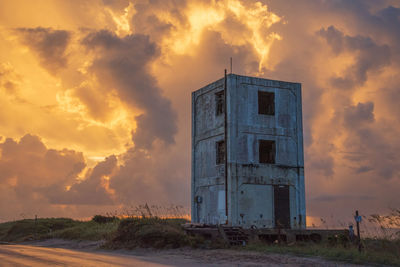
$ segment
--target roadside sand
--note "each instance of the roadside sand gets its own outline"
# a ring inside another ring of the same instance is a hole
[[[224,249],[193,249],[189,248],[177,249],[165,249],[161,250],[149,249],[119,250],[114,251],[99,249],[99,246],[103,243],[100,241],[73,241],[58,239],[49,239],[49,240],[26,242],[24,244],[44,247],[72,249],[77,250],[95,253],[118,255],[119,254],[137,256],[143,258],[151,258],[152,261],[157,263],[175,266],[184,266],[189,263],[210,266],[279,266],[283,265],[288,266],[362,266],[358,265],[328,261],[324,259],[316,257],[301,257],[285,254],[264,253],[248,251],[243,251]]]

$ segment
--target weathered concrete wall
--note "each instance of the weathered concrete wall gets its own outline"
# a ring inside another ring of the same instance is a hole
[[[220,223],[224,218],[219,218],[225,214],[224,168],[224,164],[216,164],[216,142],[224,140],[224,114],[216,116],[216,110],[215,93],[224,89],[224,81],[222,79],[192,93],[192,190],[192,221],[215,224]],[[195,196],[201,197],[201,203],[195,200]]]
[[[248,77],[229,74],[227,80],[227,109],[228,125],[227,129],[228,165],[228,223],[234,225],[264,227],[271,228],[275,226],[274,209],[274,185],[289,185],[290,207],[290,223],[292,228],[297,228],[301,217],[301,226],[305,228],[305,207],[303,146],[301,100],[301,85],[297,83],[291,83]],[[223,89],[223,79],[196,91],[192,95],[192,207],[192,221],[208,223],[225,223],[225,204],[224,165],[216,165],[216,142],[224,139],[224,115],[216,116],[215,93]],[[276,141],[276,164],[259,163],[259,152],[258,143],[260,139]],[[275,93],[275,115],[264,115],[258,114],[258,91],[271,92]],[[196,196],[201,196],[201,204],[195,201]]]

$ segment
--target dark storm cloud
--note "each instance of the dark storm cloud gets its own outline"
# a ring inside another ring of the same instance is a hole
[[[400,31],[398,30],[400,26],[400,7],[396,7],[392,5],[398,4],[398,1],[372,1],[356,0],[350,1],[343,0],[339,1],[331,1],[327,2],[329,10],[335,11],[344,15],[342,17],[345,22],[355,28],[359,32],[373,36],[378,40],[381,40],[386,43],[390,44],[393,53],[396,58],[400,56]]]
[[[67,191],[63,188],[59,188],[55,187],[50,190],[46,194],[52,204],[62,204],[85,205],[109,205],[114,204],[110,193],[106,190],[105,185],[108,181],[105,176],[109,177],[111,175],[118,169],[117,160],[116,156],[110,156],[103,161],[98,163],[94,168],[89,170],[84,180],[74,183]]]
[[[334,159],[331,155],[327,154],[329,155],[318,156],[314,156],[312,155],[308,156],[309,162],[309,169],[311,169],[316,172],[322,173],[324,177],[328,177],[331,178],[334,174],[335,164]]]
[[[347,127],[353,127],[353,126],[365,123],[369,123],[374,122],[374,103],[372,102],[367,102],[365,103],[359,103],[355,106],[350,106],[345,108],[344,117],[344,121]]]
[[[47,70],[52,74],[56,74],[59,70],[66,67],[68,62],[66,52],[71,36],[70,32],[63,30],[55,30],[51,28],[46,28],[39,27],[35,28],[19,28],[15,30],[21,36],[21,40],[24,45],[28,46],[31,50],[35,52],[39,58],[40,64]]]
[[[372,170],[373,170],[373,168],[368,166],[361,166],[357,168],[356,168],[355,172],[359,174],[362,173],[368,172]]]
[[[344,52],[352,52],[356,54],[356,62],[347,69],[345,76],[333,77],[331,81],[333,86],[342,89],[351,89],[357,86],[362,86],[366,82],[368,73],[371,72],[375,72],[390,64],[390,49],[388,45],[379,45],[375,43],[375,41],[368,37],[358,35],[356,36],[349,36],[344,34],[333,26],[321,29],[318,33],[321,36],[326,39],[327,43],[331,46],[332,50],[335,54],[340,54]]]
[[[400,89],[399,78],[394,75],[391,79],[391,80],[386,82],[383,88],[381,88],[379,97],[380,97],[382,102],[385,103],[385,107],[387,107],[389,113],[393,115],[393,116],[397,121],[397,123],[400,123],[400,109],[399,105],[400,101]]]
[[[157,10],[161,10],[166,11],[171,14],[175,18],[184,21],[183,17],[178,8],[184,7],[184,5],[179,5],[171,6],[171,1],[162,1],[160,2],[156,1],[153,3],[135,3],[134,7],[138,14],[134,16],[131,21],[131,26],[135,31],[137,33],[149,35],[152,41],[158,42],[174,27],[172,24],[163,22],[156,16]]]
[[[150,150],[132,148],[119,157],[120,165],[118,169],[110,178],[109,188],[115,192],[115,201],[120,204],[127,205],[135,205],[142,204],[146,202],[148,203],[165,205],[173,203],[186,203],[190,193],[187,189],[189,185],[189,180],[187,176],[177,165],[182,164],[181,156],[182,152],[173,148],[165,149],[165,146],[156,143]]]
[[[27,134],[18,142],[8,138],[0,145],[1,156],[0,157],[0,181],[5,184],[10,184],[9,190],[14,191],[20,197],[24,199],[34,198],[37,193],[42,198],[46,197],[42,194],[49,188],[53,186],[63,187],[75,181],[76,176],[84,169],[85,165],[82,153],[66,149],[60,150],[47,149],[40,139],[36,136]]]
[[[387,179],[396,178],[396,174],[400,173],[400,167],[397,163],[400,159],[397,152],[400,147],[399,142],[390,141],[386,135],[385,128],[390,127],[385,121],[381,122],[376,122],[374,114],[374,102],[367,102],[365,103],[360,103],[346,107],[337,118],[342,117],[344,129],[349,132],[344,143],[347,150],[353,152],[345,155],[344,158],[350,162],[354,163],[359,166],[354,168],[355,173],[368,173],[373,170],[377,177]]]
[[[235,45],[227,44],[220,33],[216,31],[205,30],[201,37],[201,43],[197,48],[197,56],[193,61],[193,68],[192,70],[195,74],[200,66],[205,70],[212,67],[218,74],[218,79],[223,73],[223,69],[228,67],[229,62],[229,58],[232,57],[234,61],[234,73],[244,73],[248,72],[253,73],[258,71],[258,59],[254,50],[249,44],[239,45]],[[220,72],[217,72],[218,68]]]
[[[177,131],[176,120],[176,113],[172,109],[170,101],[163,96],[155,78],[150,74],[149,63],[157,57],[159,53],[157,46],[149,40],[148,36],[139,34],[131,35],[121,38],[106,30],[91,33],[85,37],[82,43],[87,49],[96,51],[96,57],[90,69],[95,73],[99,81],[105,86],[116,89],[119,95],[121,100],[130,106],[143,110],[143,113],[136,117],[137,129],[132,133],[134,142],[137,147],[150,148],[154,140],[159,139],[168,144],[174,143],[174,136]]]
[[[132,25],[134,28],[139,27],[138,29],[140,33],[145,33],[149,34],[152,32],[144,31],[142,30],[147,29],[160,29],[159,27],[163,28],[173,26],[169,23],[162,23],[165,25],[161,25],[159,21],[155,26],[148,23],[150,22],[154,22],[153,18],[156,17],[159,12],[165,12],[172,16],[181,23],[183,24],[187,22],[187,16],[182,12],[186,7],[189,1],[185,0],[152,0],[150,1],[138,1],[134,3],[134,7],[137,12],[137,16],[132,17]],[[158,35],[158,30],[154,34]]]
[[[110,187],[118,193],[116,195],[120,203],[140,203],[154,200],[164,196],[164,192],[162,192],[157,181],[160,177],[156,175],[157,169],[157,161],[156,156],[150,157],[144,150],[132,149],[123,156],[125,164],[121,166],[119,171],[110,181]]]
[[[122,11],[129,5],[129,0],[102,0],[103,4],[108,7],[111,7],[113,10],[121,12]]]
[[[374,197],[366,195],[322,195],[312,198],[313,201],[330,202],[344,201],[365,200],[371,200],[375,199]]]
[[[78,175],[83,171],[86,166],[82,153],[66,149],[60,150],[48,149],[39,138],[39,137],[27,134],[19,142],[9,138],[0,144],[0,181],[3,186],[7,186],[10,196],[4,195],[1,198],[15,197],[26,204],[28,201],[40,201],[40,205],[47,204],[98,205],[103,205],[114,204],[111,195],[106,189],[107,180],[104,178],[113,174],[118,169],[116,156],[111,156],[96,165],[93,169],[89,169],[83,180],[77,180]]]

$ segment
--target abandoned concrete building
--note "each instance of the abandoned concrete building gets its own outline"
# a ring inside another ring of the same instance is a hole
[[[192,223],[224,224],[246,228],[291,228],[295,230],[306,226],[302,118],[301,84],[228,74],[223,78],[192,93],[192,173],[191,190],[192,202],[191,207]]]

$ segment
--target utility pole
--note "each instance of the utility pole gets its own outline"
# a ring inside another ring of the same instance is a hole
[[[227,134],[228,129],[228,125],[227,102],[227,71],[225,68],[224,73],[224,144],[225,148],[224,150],[225,156],[224,154],[225,160],[224,164],[225,172],[225,206],[226,224],[228,224],[228,173],[228,132]]]

